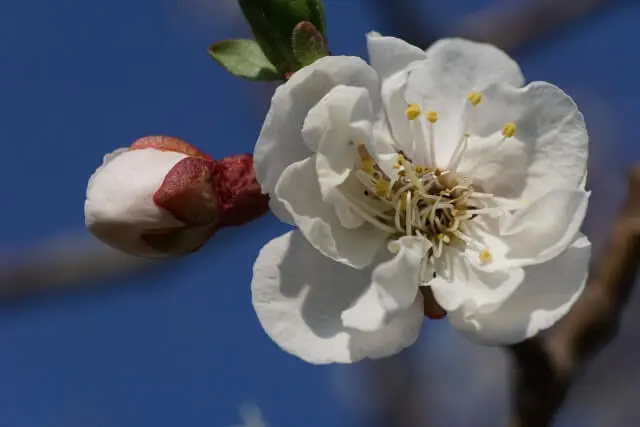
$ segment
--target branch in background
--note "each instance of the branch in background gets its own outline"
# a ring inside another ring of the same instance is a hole
[[[510,50],[519,47],[576,18],[603,4],[608,0],[530,0],[524,5],[504,2],[494,7],[490,7],[476,14],[467,17],[447,31],[454,35],[493,44],[505,50]],[[417,46],[425,48],[443,35],[430,30],[435,26],[427,24],[430,17],[410,12],[416,3],[412,0],[381,0],[378,7],[381,13],[390,24],[391,33]]]
[[[405,351],[391,357],[370,362],[373,375],[374,386],[378,394],[375,398],[379,399],[376,412],[375,426],[380,427],[409,427],[426,426],[427,422],[425,418],[424,403],[419,389],[421,384],[419,383],[420,377],[415,371],[415,360],[412,360],[415,355],[410,351]]]
[[[413,0],[378,0],[376,7],[378,13],[384,22],[388,24],[390,35],[400,38],[413,45],[425,48],[437,40],[441,35],[434,28],[429,21],[427,15],[426,17],[416,12],[416,2]]]
[[[464,37],[493,44],[504,50],[510,50],[523,45],[580,16],[593,10],[609,0],[539,0],[530,1],[525,5],[503,5],[494,9],[490,8],[464,19],[457,27],[455,33]]]
[[[124,254],[98,242],[87,233],[63,235],[41,242],[35,246],[27,248],[22,255],[12,255],[4,259],[0,267],[0,300],[12,299],[47,292],[52,292],[82,284],[86,281],[130,275],[158,264],[156,260],[135,257]]]
[[[510,347],[515,362],[514,379],[514,402],[511,427],[548,427],[565,399],[576,377],[599,350],[603,349],[617,333],[624,306],[628,300],[640,265],[640,165],[635,167],[630,176],[628,195],[613,226],[608,245],[591,274],[584,292],[569,314],[548,334]]]

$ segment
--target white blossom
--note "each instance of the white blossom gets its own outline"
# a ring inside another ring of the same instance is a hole
[[[348,362],[391,355],[416,342],[424,317],[422,287],[428,287],[454,327],[476,342],[499,345],[519,342],[553,325],[567,313],[584,288],[591,244],[579,231],[587,208],[589,193],[585,191],[588,137],[583,117],[572,99],[560,89],[544,81],[526,84],[517,63],[494,46],[458,39],[439,40],[425,52],[398,39],[371,33],[367,39],[371,66],[357,57],[329,56],[300,71],[276,91],[254,152],[256,174],[264,192],[270,194],[272,212],[297,229],[272,240],[261,250],[254,267],[252,287],[254,308],[265,331],[283,349],[313,363]]]

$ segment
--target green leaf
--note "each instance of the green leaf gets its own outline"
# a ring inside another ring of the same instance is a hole
[[[230,73],[238,77],[256,81],[268,81],[281,80],[282,76],[274,66],[267,58],[259,46],[255,41],[242,39],[235,39],[218,42],[213,44],[208,49],[209,55],[225,69]]]
[[[289,72],[297,71],[301,65],[294,54],[292,44],[293,29],[301,22],[310,21],[322,35],[325,27],[323,7],[320,0],[238,0],[246,18],[250,25],[255,38],[265,54],[282,74]]]
[[[302,66],[306,66],[327,55],[327,51],[324,37],[311,22],[306,21],[298,24],[293,30],[292,43],[293,51],[296,58]]]
[[[321,0],[307,0],[309,10],[310,18],[308,19],[317,29],[322,35],[326,37],[325,30],[326,32],[326,26],[324,10]]]

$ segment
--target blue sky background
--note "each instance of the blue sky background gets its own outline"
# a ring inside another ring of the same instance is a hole
[[[330,380],[333,368],[309,366],[282,352],[264,335],[251,306],[249,285],[253,260],[262,245],[287,229],[269,215],[241,230],[223,230],[208,249],[159,274],[128,279],[118,287],[32,299],[15,306],[0,305],[0,427],[176,427],[226,427],[238,421],[237,407],[245,401],[258,403],[273,427],[354,426],[354,418],[339,404]],[[223,0],[117,0],[90,2],[83,0],[0,1],[0,124],[3,152],[0,170],[2,196],[0,248],[20,248],[52,234],[84,227],[83,206],[86,181],[106,153],[149,133],[179,136],[216,157],[251,151],[268,105],[268,85],[248,83],[225,74],[205,54],[209,42],[245,35],[241,20],[235,28],[221,13]],[[636,127],[640,102],[639,2],[613,1],[620,5],[581,20],[517,56],[529,80],[549,80],[572,94],[584,112],[594,139],[594,156],[599,166],[595,169],[618,183],[621,167],[637,161],[640,148]],[[365,54],[364,32],[374,29],[384,31],[385,23],[375,12],[373,0],[326,0],[331,49],[334,54]],[[424,3],[418,10],[445,30],[450,22],[490,2],[477,0]],[[601,201],[614,200],[619,191],[614,188],[600,194]]]

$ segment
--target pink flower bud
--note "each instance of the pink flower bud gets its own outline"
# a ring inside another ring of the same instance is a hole
[[[234,156],[217,162],[180,139],[161,136],[140,138],[127,149],[121,149],[105,157],[103,164],[89,180],[85,205],[85,219],[87,228],[100,240],[117,249],[134,255],[157,257],[185,254],[197,250],[222,226],[239,225],[261,216],[268,210],[267,196],[262,195],[255,179],[251,156]]]

